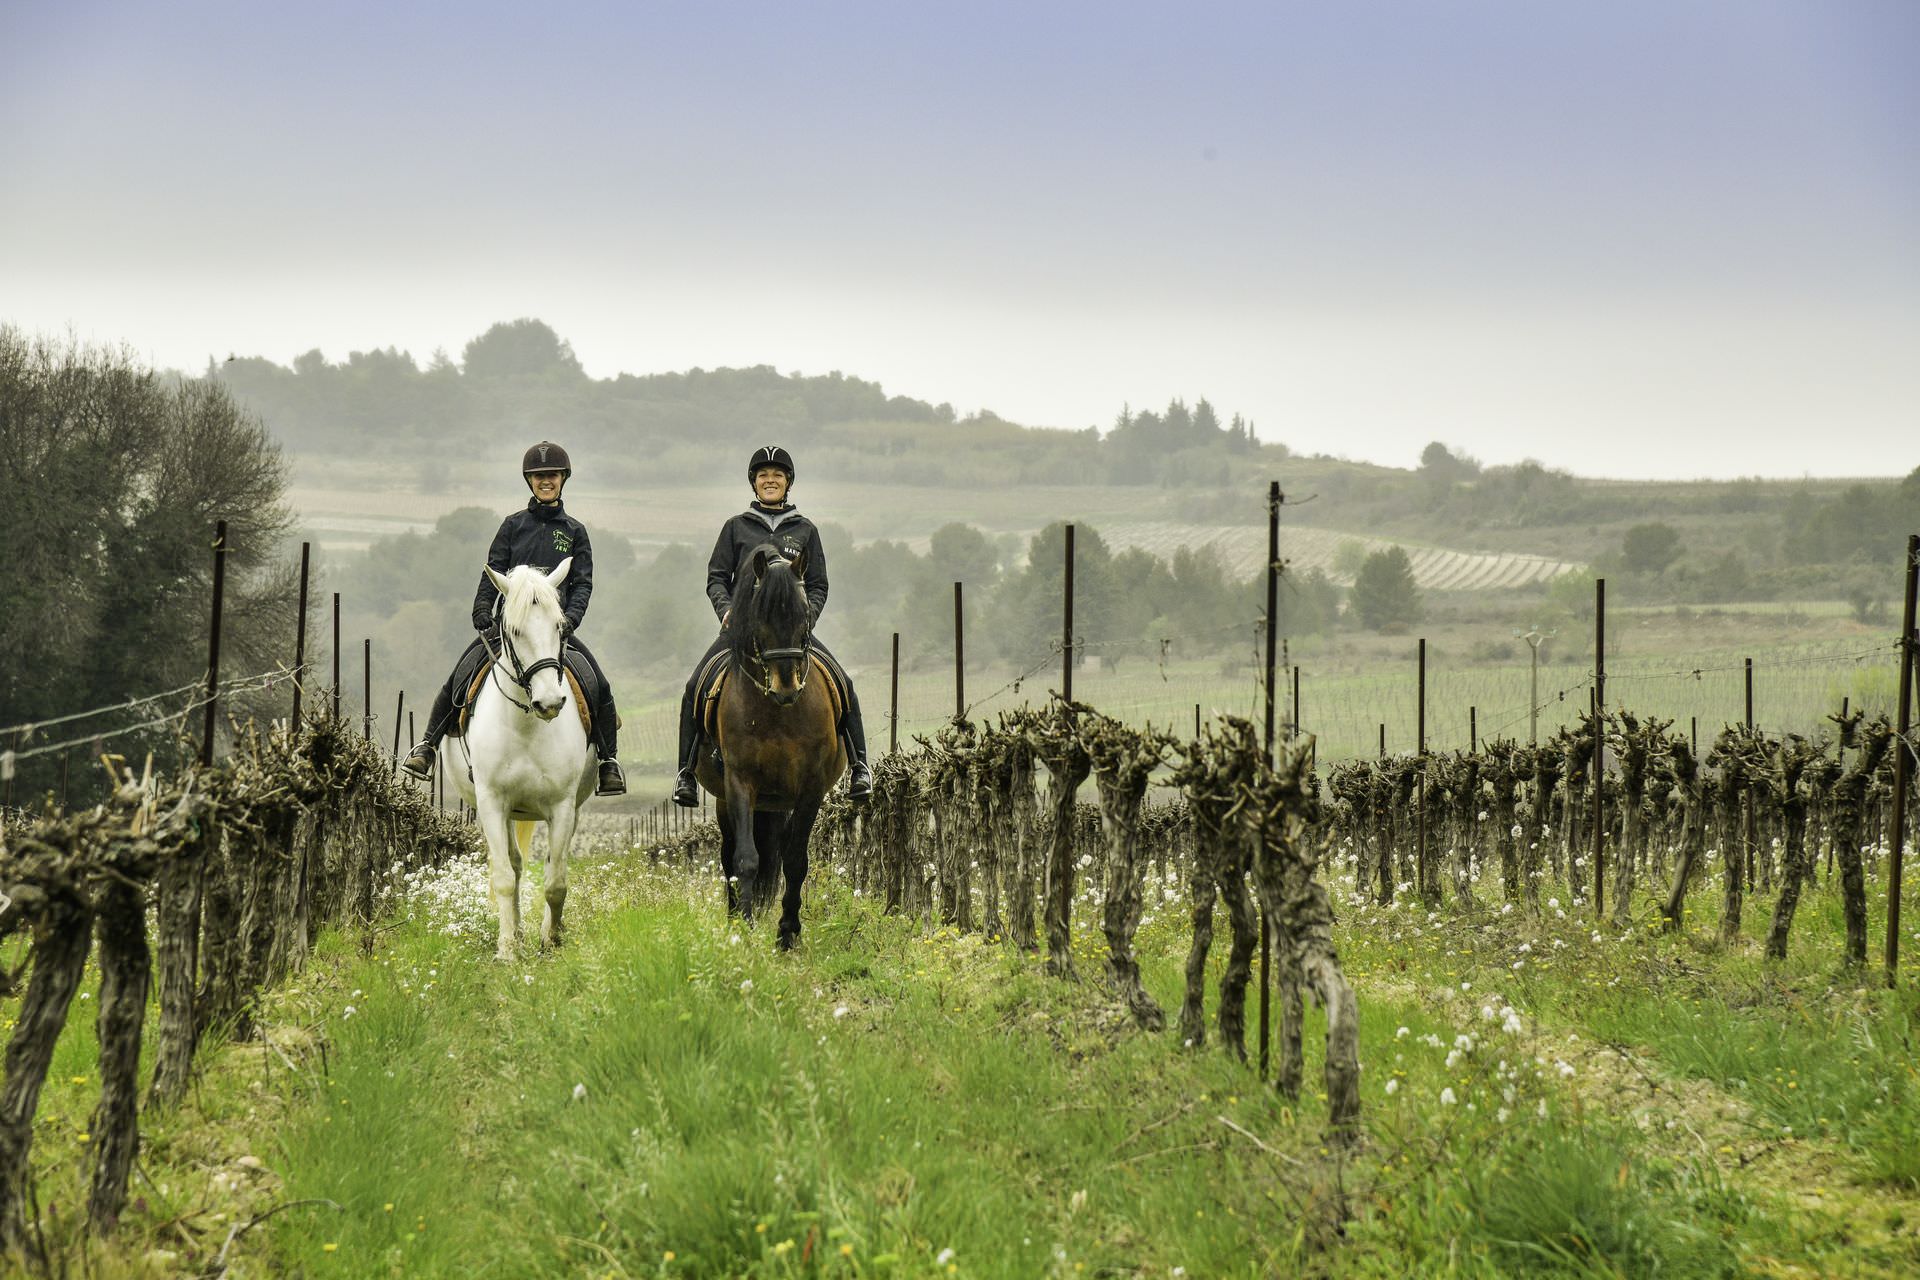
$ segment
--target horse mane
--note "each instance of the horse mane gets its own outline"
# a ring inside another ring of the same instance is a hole
[[[543,606],[553,612],[560,612],[558,593],[539,569],[529,565],[515,566],[506,576],[509,588],[505,594],[502,617],[505,625],[516,630],[523,630],[532,617],[536,608]]]
[[[737,656],[748,646],[751,636],[748,613],[756,598],[752,562],[764,552],[768,553],[765,588],[757,595],[760,618],[778,634],[790,634],[804,629],[808,621],[808,604],[801,579],[794,575],[790,563],[773,543],[763,543],[750,554],[737,575],[728,624],[729,645]]]

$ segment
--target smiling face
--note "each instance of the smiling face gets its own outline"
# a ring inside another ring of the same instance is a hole
[[[784,502],[789,486],[789,482],[785,472],[780,468],[768,466],[757,469],[753,477],[753,487],[757,498],[763,505],[778,506]]]
[[[548,470],[528,473],[526,477],[536,499],[543,503],[551,503],[559,500],[565,481],[565,475],[560,470]]]

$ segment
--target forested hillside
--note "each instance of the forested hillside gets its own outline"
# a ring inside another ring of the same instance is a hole
[[[315,349],[285,367],[259,357],[236,358],[208,369],[265,418],[293,449],[344,457],[402,457],[429,482],[443,454],[519,446],[529,432],[565,435],[571,448],[606,456],[610,482],[638,485],[711,475],[717,445],[729,456],[769,438],[805,452],[811,466],[846,477],[905,484],[984,485],[1016,481],[1077,484],[1225,483],[1238,460],[1261,451],[1249,424],[1237,416],[1225,423],[1203,398],[1191,409],[1177,399],[1165,413],[1123,411],[1110,432],[1026,428],[984,411],[960,418],[951,405],[887,395],[879,384],[840,373],[783,375],[769,366],[590,379],[563,340],[537,319],[496,325],[466,345],[460,364],[437,351],[423,369],[409,353],[390,349],[351,353],[342,363],[330,363]],[[1285,451],[1267,448],[1270,463]]]

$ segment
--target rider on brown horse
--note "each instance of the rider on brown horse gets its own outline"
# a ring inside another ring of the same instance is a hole
[[[591,665],[599,693],[591,716],[595,748],[600,758],[597,792],[601,796],[624,794],[626,785],[617,757],[618,720],[609,683],[597,660],[575,634],[586,612],[593,587],[591,550],[586,527],[565,511],[560,495],[572,471],[568,454],[560,446],[544,440],[525,451],[522,472],[532,494],[525,509],[507,516],[492,541],[486,565],[500,574],[522,564],[549,571],[571,558],[570,574],[560,588],[565,645]],[[498,622],[493,613],[501,594],[484,571],[473,603],[472,623],[478,633],[438,694],[427,720],[426,735],[400,766],[418,779],[429,776],[441,738],[448,732],[455,710],[455,678],[475,658],[485,636],[497,635]],[[497,638],[488,649],[498,649]]]
[[[672,797],[676,804],[691,807],[699,803],[694,759],[699,730],[695,709],[696,681],[710,658],[729,646],[724,626],[738,576],[756,548],[771,541],[790,559],[805,551],[807,603],[816,622],[829,594],[826,564],[817,528],[786,499],[794,478],[794,466],[787,449],[766,445],[752,455],[746,471],[755,496],[747,510],[729,519],[721,530],[709,562],[705,591],[724,628],[697,665],[685,688],[681,708],[677,782]],[[847,694],[847,710],[840,730],[847,745],[849,798],[859,802],[871,794],[871,785],[861,712],[856,693],[839,664],[815,636],[810,645],[837,675]]]

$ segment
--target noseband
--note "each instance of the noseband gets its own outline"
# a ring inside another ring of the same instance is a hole
[[[759,666],[761,673],[760,691],[771,699],[774,695],[771,663],[786,660],[798,660],[800,664],[796,681],[796,693],[805,690],[810,669],[810,633],[800,646],[762,650],[756,642],[748,656]]]
[[[500,628],[501,650],[497,653],[488,642],[484,631],[480,637],[492,660],[490,676],[507,700],[524,714],[532,714],[531,701],[531,680],[542,671],[552,667],[565,680],[564,668],[559,658],[544,658],[524,667],[513,645],[509,631],[503,621]],[[528,702],[522,703],[498,684],[498,674],[509,662],[511,666],[510,680],[528,696]]]

